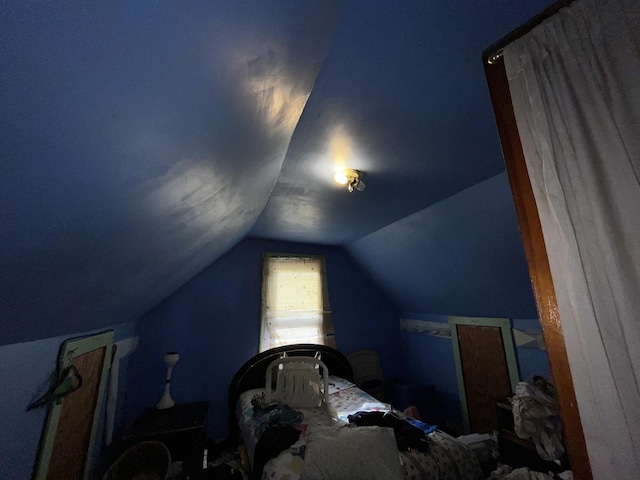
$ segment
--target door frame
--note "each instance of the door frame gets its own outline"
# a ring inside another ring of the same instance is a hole
[[[73,361],[74,356],[80,356],[98,349],[105,348],[99,385],[97,395],[96,406],[93,414],[91,431],[89,440],[87,456],[84,468],[83,479],[88,479],[92,463],[93,448],[100,418],[102,400],[106,386],[106,381],[111,362],[112,346],[114,334],[113,329],[90,336],[70,339],[63,342],[60,347],[57,363],[58,372],[69,366]],[[45,480],[47,476],[64,402],[64,397],[51,402],[47,415],[38,455],[36,461],[33,480]]]
[[[500,328],[507,367],[512,391],[514,391],[519,379],[518,367],[515,352],[510,320],[506,318],[462,317],[453,317],[448,317],[448,322],[451,326],[451,334],[457,380],[465,433],[470,433],[470,424],[464,377],[462,366],[457,330],[457,325],[495,327]]]
[[[483,62],[510,185],[512,193],[533,291],[541,324],[564,427],[563,434],[572,470],[575,478],[583,480],[593,479],[566,350],[554,287],[537,207],[529,177],[513,108],[509,86],[501,51],[503,47],[526,33],[573,0],[561,0],[483,52]]]

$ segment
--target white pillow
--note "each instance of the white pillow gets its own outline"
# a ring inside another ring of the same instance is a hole
[[[309,429],[304,465],[300,480],[389,480],[402,479],[403,475],[393,429],[373,426],[369,427],[357,427],[345,425],[335,426],[314,426]]]

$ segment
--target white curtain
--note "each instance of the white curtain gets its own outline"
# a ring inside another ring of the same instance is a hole
[[[262,318],[260,352],[279,346],[301,343],[313,343],[324,344],[325,335],[323,327],[324,308],[322,259],[318,257],[283,257],[266,255],[263,259],[263,279]]]
[[[636,0],[577,0],[504,49],[504,59],[519,131],[544,233],[573,380],[592,470],[596,479],[640,479],[640,3]]]

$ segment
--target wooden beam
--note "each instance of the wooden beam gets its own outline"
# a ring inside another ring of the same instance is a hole
[[[531,282],[548,354],[552,375],[557,391],[564,428],[565,441],[574,478],[578,480],[592,480],[592,475],[566,350],[554,287],[537,207],[529,177],[518,131],[503,59],[501,58],[492,65],[485,62],[485,70],[496,119],[509,180],[512,192],[528,265]]]

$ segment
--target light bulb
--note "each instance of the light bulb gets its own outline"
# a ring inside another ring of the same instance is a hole
[[[341,170],[336,172],[334,176],[334,180],[338,183],[343,185],[347,184],[348,180],[348,178],[345,171]]]

